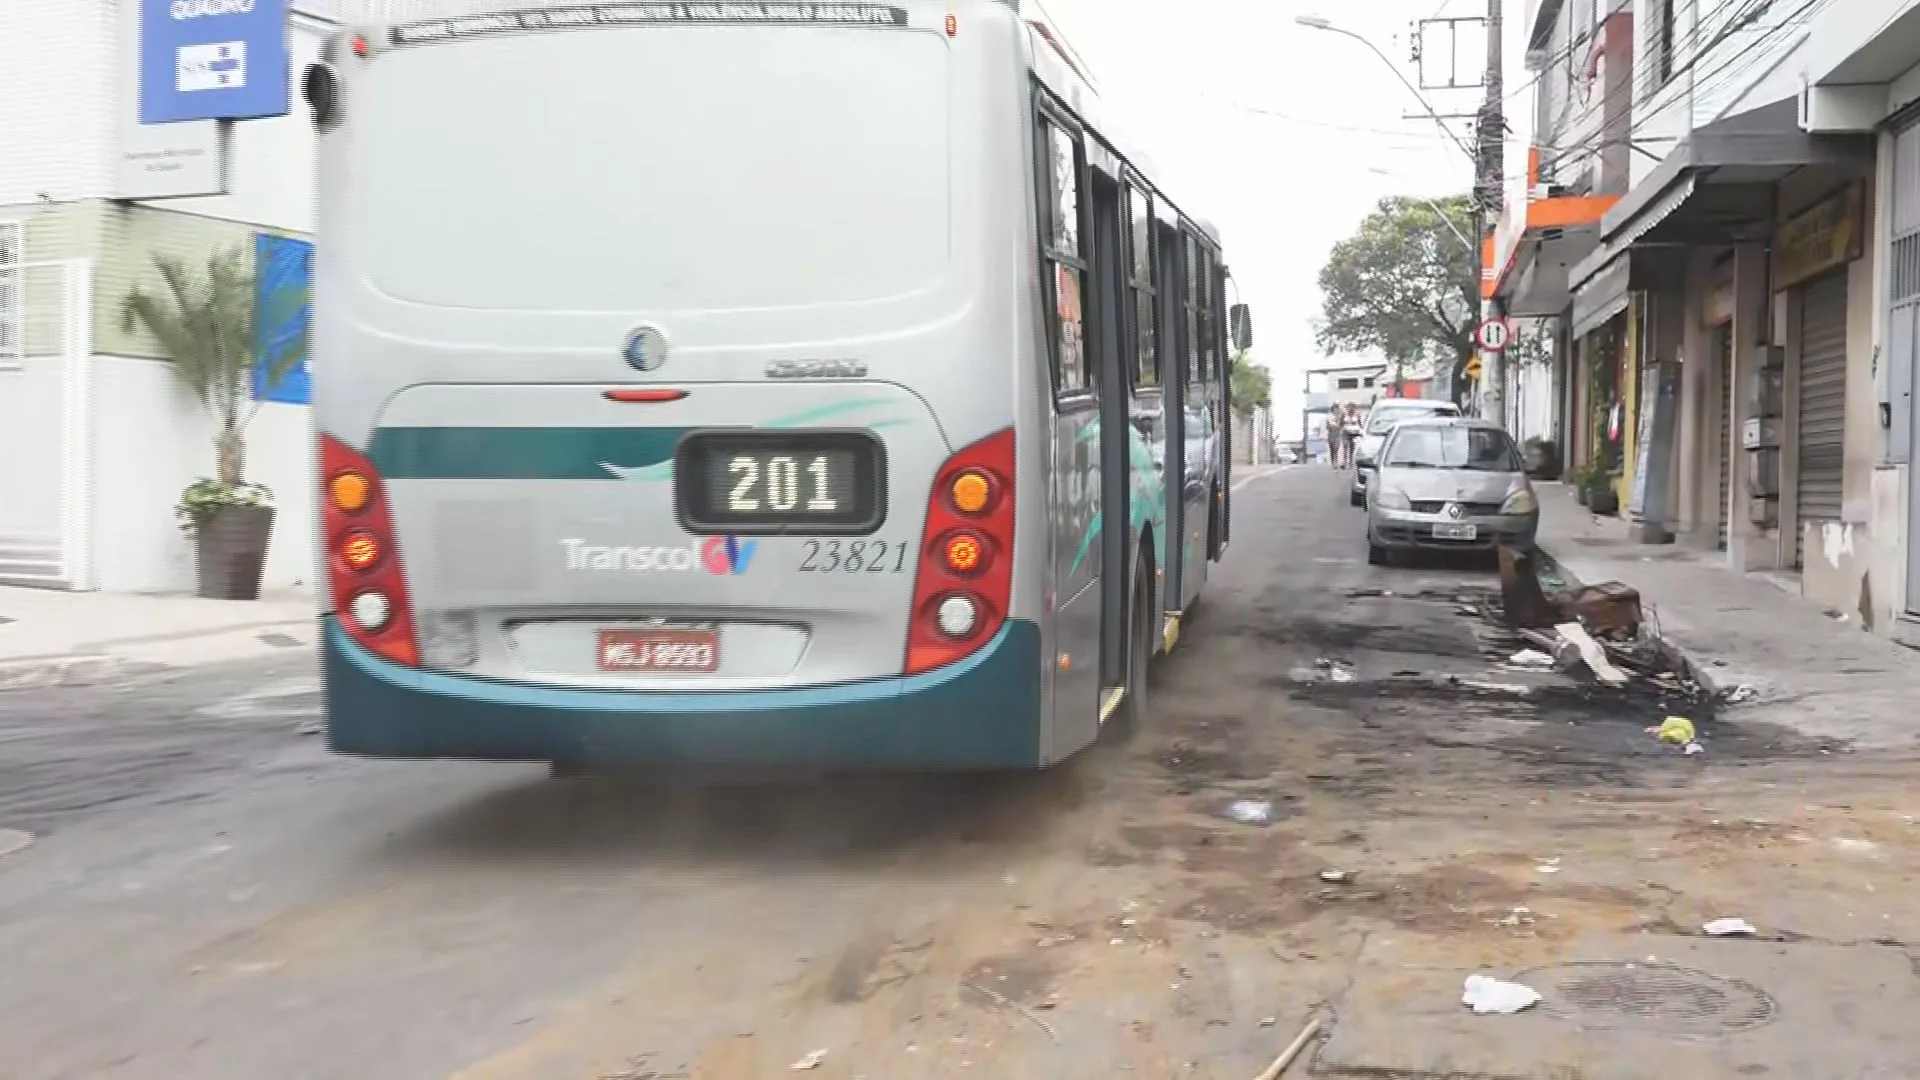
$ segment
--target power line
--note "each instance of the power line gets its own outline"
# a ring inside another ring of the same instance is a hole
[[[1633,95],[1621,107],[1632,111],[1632,130],[1636,132],[1681,102],[1691,105],[1698,96],[1726,87],[1743,74],[1769,57],[1756,51],[1797,30],[1831,4],[1832,0],[1805,0],[1773,26],[1767,28],[1732,54],[1716,58],[1716,65],[1696,76],[1691,93],[1676,93],[1649,109],[1633,109]],[[1582,161],[1603,146],[1623,141],[1631,145],[1657,140],[1630,137],[1625,140],[1609,139],[1606,129],[1616,116],[1603,115],[1599,129],[1591,136],[1565,144],[1540,146],[1544,150],[1552,150],[1554,163]],[[1757,0],[1747,5],[1748,10],[1726,22],[1712,44],[1693,52],[1686,61],[1667,74],[1665,81],[1669,83],[1689,73],[1719,45],[1741,29],[1741,21],[1750,21],[1771,6],[1773,0]],[[1554,126],[1564,123],[1563,115]]]

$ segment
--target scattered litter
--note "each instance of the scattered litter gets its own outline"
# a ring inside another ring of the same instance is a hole
[[[1833,845],[1840,850],[1860,854],[1865,854],[1874,852],[1878,849],[1878,845],[1868,840],[1848,837],[1835,837],[1832,841]]]
[[[823,1048],[813,1051],[804,1057],[796,1061],[789,1066],[791,1071],[808,1071],[817,1069],[821,1066],[828,1051]]]
[[[1345,683],[1353,681],[1354,677],[1352,666],[1348,663],[1323,657],[1315,660],[1314,664],[1319,673],[1336,683]]]
[[[1721,918],[1710,921],[1703,926],[1703,933],[1709,936],[1749,936],[1758,934],[1758,930],[1745,920],[1740,918]]]
[[[1273,818],[1273,804],[1266,800],[1236,800],[1227,807],[1228,817],[1238,823],[1252,825],[1263,825],[1270,824]]]
[[[303,736],[310,736],[322,734],[325,730],[323,722],[318,721],[304,721],[296,727],[296,734]]]
[[[1668,716],[1661,724],[1650,729],[1660,741],[1677,746],[1685,746],[1696,742],[1697,734],[1694,726],[1688,718],[1680,716]]]
[[[1730,705],[1743,703],[1757,696],[1757,691],[1751,686],[1744,684],[1739,684],[1726,691],[1723,698],[1724,703]]]
[[[1557,632],[1575,647],[1586,664],[1603,683],[1615,686],[1624,685],[1628,680],[1627,675],[1614,666],[1608,658],[1604,649],[1577,621],[1556,625]]]
[[[1320,1029],[1321,1021],[1317,1016],[1310,1019],[1292,1042],[1254,1080],[1277,1080],[1282,1075]],[[1195,1068],[1195,1063],[1189,1063],[1189,1068]]]
[[[1260,1021],[1259,1026],[1265,1028],[1272,1027],[1277,1024],[1277,1018],[1273,1017],[1266,1017]]]
[[[1551,874],[1560,872],[1560,858],[1556,857],[1545,861],[1536,866],[1536,871],[1540,873]]]
[[[0,856],[10,855],[30,847],[35,841],[34,835],[27,831],[4,828],[0,828]]]
[[[967,982],[964,986],[990,999],[1003,1007],[1017,1012],[1047,1034],[1054,1043],[1058,1044],[1060,1040],[1057,1031],[1042,1017],[1032,1010],[988,987],[977,983]]]
[[[1683,752],[1687,756],[1696,756],[1704,753],[1704,747],[1697,742],[1689,742],[1684,748]]]
[[[1466,977],[1462,1003],[1478,1015],[1497,1014],[1506,1015],[1520,1012],[1540,1002],[1542,996],[1531,987],[1478,974]]]
[[[1523,684],[1455,677],[1450,677],[1449,682],[1466,689],[1487,693],[1520,696],[1525,696],[1533,693],[1533,688]]]
[[[1321,881],[1331,884],[1351,884],[1356,876],[1350,871],[1333,869],[1320,871],[1319,877]]]
[[[1555,662],[1552,656],[1536,649],[1526,648],[1515,653],[1507,659],[1507,663],[1514,666],[1529,668],[1551,668]]]
[[[1510,927],[1532,926],[1536,920],[1533,914],[1529,908],[1522,906],[1513,908],[1509,915],[1497,921],[1495,925]]]

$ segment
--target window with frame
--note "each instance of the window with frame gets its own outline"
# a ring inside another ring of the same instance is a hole
[[[1044,177],[1040,200],[1043,236],[1042,253],[1054,307],[1052,357],[1056,392],[1063,395],[1084,392],[1092,386],[1085,342],[1085,289],[1087,270],[1081,230],[1081,183],[1083,150],[1078,139],[1056,121],[1044,115],[1039,119],[1040,153]]]
[[[1655,0],[1655,15],[1653,29],[1655,88],[1663,85],[1671,79],[1674,73],[1676,37],[1676,19],[1675,0]]]
[[[23,363],[25,354],[25,290],[24,277],[25,249],[24,222],[19,220],[0,220],[0,366],[13,367]]]
[[[1134,385],[1139,386],[1159,386],[1160,378],[1156,333],[1158,325],[1155,282],[1155,232],[1151,198],[1129,181],[1124,190],[1128,220],[1128,274],[1135,352],[1133,363]]]
[[[1198,343],[1194,381],[1209,385],[1218,383],[1222,369],[1218,321],[1215,317],[1214,304],[1216,297],[1216,263],[1212,253],[1205,245],[1195,242],[1193,246],[1195,257],[1195,286],[1192,318],[1196,327],[1195,337]]]
[[[1179,374],[1186,384],[1191,385],[1200,381],[1203,364],[1201,341],[1202,326],[1199,309],[1200,299],[1200,248],[1192,234],[1182,230],[1184,288],[1182,299],[1184,315],[1186,346]]]

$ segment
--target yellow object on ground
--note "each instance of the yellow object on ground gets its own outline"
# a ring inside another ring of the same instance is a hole
[[[1688,718],[1677,716],[1669,716],[1659,727],[1657,735],[1660,740],[1667,743],[1684,746],[1695,741],[1696,735],[1694,726]]]

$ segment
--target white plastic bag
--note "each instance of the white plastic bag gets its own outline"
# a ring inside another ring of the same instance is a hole
[[[1542,995],[1525,985],[1476,974],[1466,977],[1462,1002],[1477,1015],[1518,1013],[1538,1003]]]

